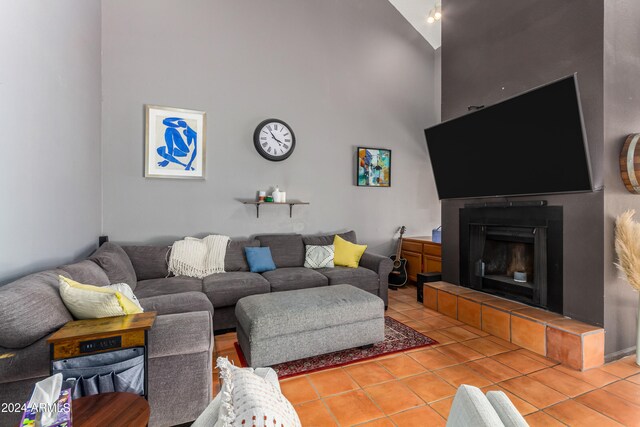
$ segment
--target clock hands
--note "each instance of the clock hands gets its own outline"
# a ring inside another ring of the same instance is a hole
[[[282,145],[282,142],[277,139],[271,131],[269,131],[273,139],[281,145]]]

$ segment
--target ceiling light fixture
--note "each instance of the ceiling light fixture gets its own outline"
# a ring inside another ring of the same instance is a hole
[[[427,20],[428,23],[431,24],[435,22],[435,11],[433,8],[430,12],[428,17]]]
[[[436,21],[440,21],[442,17],[442,8],[441,3],[439,0],[438,3],[437,1],[432,9],[431,9],[427,18],[427,23],[432,24],[436,22]]]

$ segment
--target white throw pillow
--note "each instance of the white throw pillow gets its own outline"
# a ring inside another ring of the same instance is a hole
[[[101,287],[90,285],[81,284],[63,276],[59,276],[60,292],[61,297],[66,307],[73,315],[77,319],[89,319],[118,316],[140,313],[144,311],[130,288],[127,284],[121,283]]]
[[[142,311],[144,311],[142,306],[140,304],[138,298],[134,294],[132,290],[128,284],[124,283],[117,283],[115,284],[111,284],[103,287],[119,292],[126,297],[135,305]]]
[[[220,393],[221,398],[219,418],[215,425],[220,425],[226,427],[249,427],[253,425],[258,425],[296,427],[302,427],[298,416],[290,402],[286,399],[279,389],[269,381],[259,376],[250,368],[239,368],[232,365],[227,358],[219,357],[217,363],[223,384]]]
[[[334,268],[334,256],[335,252],[334,245],[321,246],[317,245],[306,245],[306,250],[304,267],[314,269],[327,267],[328,268]]]

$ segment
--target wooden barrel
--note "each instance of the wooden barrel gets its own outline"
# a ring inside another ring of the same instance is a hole
[[[620,171],[623,182],[628,191],[635,194],[640,194],[640,134],[630,134],[627,138],[623,146],[620,156]]]

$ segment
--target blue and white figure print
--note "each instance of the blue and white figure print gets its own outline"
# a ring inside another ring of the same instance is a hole
[[[193,178],[204,179],[205,131],[205,113],[198,111],[146,105],[146,126],[145,177],[178,178]]]
[[[198,137],[197,132],[190,127],[185,120],[179,117],[168,117],[161,122],[166,126],[164,133],[165,146],[158,147],[156,151],[163,160],[158,162],[158,166],[164,168],[168,166],[172,163],[179,165],[187,171],[193,171],[194,169],[192,165],[198,150]],[[179,130],[183,128],[182,135]],[[187,157],[189,162],[185,163]]]

